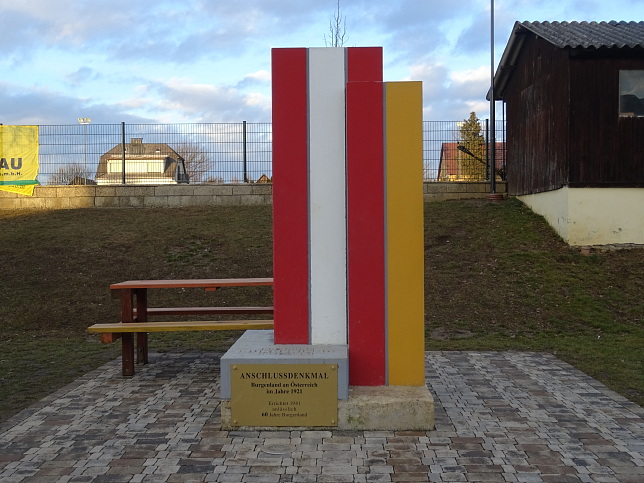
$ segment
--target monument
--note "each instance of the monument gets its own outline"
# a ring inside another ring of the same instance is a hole
[[[274,331],[247,331],[221,359],[222,425],[227,428],[248,427],[333,427],[341,429],[432,429],[434,425],[433,400],[424,382],[424,265],[422,169],[422,87],[420,82],[383,82],[383,60],[381,48],[288,48],[272,50],[273,144]]]

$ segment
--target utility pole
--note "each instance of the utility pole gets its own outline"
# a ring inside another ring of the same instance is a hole
[[[490,15],[491,21],[491,78],[490,101],[490,120],[491,124],[490,129],[490,141],[491,145],[490,156],[490,193],[495,195],[496,191],[496,126],[495,103],[494,77],[495,73],[494,64],[495,66],[494,50],[494,0],[491,0],[491,11]]]

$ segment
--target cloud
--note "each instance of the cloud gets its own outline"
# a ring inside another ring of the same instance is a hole
[[[456,71],[451,71],[446,65],[439,63],[421,63],[413,66],[410,71],[410,78],[423,81],[424,118],[428,120],[451,120],[464,119],[473,111],[477,112],[479,118],[483,118],[489,114],[489,105],[485,99],[486,94],[489,83],[489,68],[481,67]]]
[[[96,103],[94,104],[82,99],[66,95],[59,92],[42,89],[21,89],[5,84],[0,84],[0,103],[3,107],[2,117],[0,121],[4,124],[20,125],[75,124],[78,117],[91,117],[93,122],[104,123],[135,122],[139,123],[152,122],[153,118],[131,114],[123,111],[119,106]]]
[[[471,24],[460,33],[456,42],[455,50],[460,51],[464,51],[471,53],[489,52],[490,46],[490,36],[491,20],[488,13],[487,15],[479,15],[474,18]]]
[[[83,66],[72,73],[66,76],[66,79],[72,84],[76,85],[81,84],[88,81],[94,80],[100,77],[99,73],[93,69],[85,66]]]
[[[265,89],[268,93],[270,88],[271,82],[271,74],[268,70],[262,69],[255,72],[245,75],[242,80],[238,82],[234,87],[241,90],[256,89]]]
[[[106,36],[118,37],[123,32],[134,31],[137,24],[141,24],[141,19],[154,10],[155,1],[151,0],[140,0],[133,2],[122,0],[112,0],[108,2],[90,2],[62,0],[31,0],[27,2],[16,2],[8,0],[1,0],[0,5],[4,25],[11,25],[15,28],[3,29],[5,35],[11,42],[8,47],[18,49],[37,43],[45,47],[74,46],[79,48]]]
[[[464,99],[484,99],[490,86],[491,74],[489,66],[482,66],[472,69],[458,70],[450,72],[450,89],[455,96]]]
[[[321,46],[336,8],[336,0],[248,0],[240,2],[205,0],[30,0],[26,1],[0,0],[1,30],[3,82],[0,100],[3,109],[1,123],[20,122],[67,123],[88,115],[95,122],[117,122],[135,120],[175,122],[260,122],[270,120],[270,47]],[[347,46],[383,45],[387,80],[424,80],[425,119],[464,119],[474,109],[482,119],[487,113],[485,97],[489,80],[489,0],[341,0],[341,13],[347,22]],[[507,0],[496,4],[496,58],[500,58],[515,20],[601,20],[639,18],[644,9],[640,0],[617,0],[609,3],[596,0]]]
[[[193,83],[181,78],[172,78],[166,82],[154,84],[150,86],[161,98],[149,106],[150,109],[160,111],[166,118],[171,114],[180,119],[191,119],[191,122],[239,122],[243,120],[250,120],[254,122],[268,122],[270,118],[270,100],[263,94],[256,92],[246,93],[232,87]]]
[[[267,36],[289,35],[304,30],[319,17],[325,7],[317,0],[247,0],[243,5],[233,2],[190,0],[115,0],[95,2],[76,0],[31,0],[24,2],[0,0],[3,24],[14,28],[4,28],[0,34],[4,52],[25,52],[37,46],[42,49],[62,48],[82,51],[99,47],[102,55],[114,59],[133,59],[160,60],[183,63],[202,58],[216,58],[246,51],[264,43]]]
[[[390,55],[395,55],[397,61],[409,61],[410,59],[431,58],[433,54],[449,46],[454,31],[460,31],[462,23],[469,21],[469,17],[483,11],[485,4],[478,0],[434,0],[430,2],[414,0],[402,0],[395,2],[376,2],[364,0],[358,4],[360,9],[369,12],[366,20],[376,25],[372,29],[378,30],[385,39],[390,50]],[[348,15],[358,15],[357,9],[350,9]]]

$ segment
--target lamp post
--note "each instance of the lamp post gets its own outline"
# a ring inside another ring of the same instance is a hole
[[[491,35],[490,45],[491,57],[490,81],[491,85],[490,90],[490,120],[491,124],[490,129],[490,141],[491,145],[490,154],[490,193],[493,197],[496,192],[496,128],[494,78],[494,12],[494,0],[491,0],[491,11],[490,15],[491,23],[490,31]]]
[[[78,119],[79,124],[83,125],[83,133],[84,155],[84,167],[86,171],[87,169],[87,164],[86,160],[87,150],[87,144],[86,140],[87,130],[87,126],[90,122],[91,124],[91,120],[89,117],[79,118]]]
[[[485,165],[486,164],[485,160],[471,152],[470,150],[463,145],[458,144],[457,147],[458,150],[473,158],[481,163]]]

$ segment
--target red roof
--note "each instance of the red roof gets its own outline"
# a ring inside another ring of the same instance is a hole
[[[459,151],[458,148],[459,143],[455,142],[448,142],[443,144],[442,142],[438,175],[438,181],[454,179],[460,178],[459,161],[462,157],[467,155]],[[497,142],[496,144],[495,163],[497,171],[503,169],[505,165],[505,142]]]

